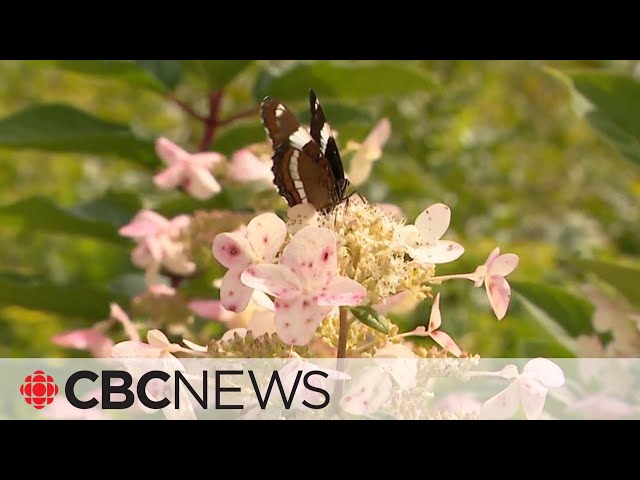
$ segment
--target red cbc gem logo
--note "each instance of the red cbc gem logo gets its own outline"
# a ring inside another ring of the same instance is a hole
[[[42,409],[47,405],[53,402],[54,398],[58,393],[59,389],[55,383],[53,377],[40,370],[36,370],[33,374],[26,376],[24,383],[20,387],[20,392],[27,404],[31,405],[36,409]]]

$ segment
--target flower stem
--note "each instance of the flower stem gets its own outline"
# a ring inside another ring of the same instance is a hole
[[[256,115],[259,113],[259,107],[253,107],[246,110],[235,114],[228,117],[219,121],[218,124],[220,126],[226,125],[235,121],[241,119]]]
[[[194,118],[202,122],[206,122],[207,118],[194,110],[194,108],[185,102],[172,95],[169,98],[170,102],[171,101],[181,108],[185,113]]]
[[[452,279],[465,279],[473,281],[477,280],[476,279],[474,273],[470,273],[468,274],[456,274],[439,276],[431,277],[429,281],[440,281],[440,282]]]
[[[207,151],[209,148],[215,136],[216,130],[220,124],[219,119],[220,108],[223,95],[223,90],[219,90],[219,91],[212,93],[209,98],[209,113],[205,120],[205,130],[199,146],[199,151]]]
[[[349,329],[350,325],[347,319],[347,307],[339,307],[340,316],[339,319],[339,336],[338,343],[337,358],[346,358],[346,352]]]

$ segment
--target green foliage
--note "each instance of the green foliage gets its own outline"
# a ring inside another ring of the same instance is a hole
[[[589,260],[579,260],[576,265],[583,270],[597,275],[600,279],[611,285],[629,300],[633,304],[640,306],[640,269],[608,262]]]
[[[370,307],[362,306],[360,307],[352,307],[350,310],[356,319],[373,329],[385,334],[389,334],[389,329],[387,320],[375,310]]]

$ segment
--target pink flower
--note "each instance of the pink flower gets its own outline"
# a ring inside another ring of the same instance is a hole
[[[234,312],[241,312],[246,308],[253,294],[253,287],[241,282],[240,277],[243,271],[249,267],[263,263],[269,263],[274,262],[287,234],[285,223],[276,215],[272,213],[265,213],[254,218],[250,221],[244,234],[236,232],[218,234],[214,241],[212,250],[214,256],[221,264],[229,269],[223,278],[220,293],[220,299],[223,307],[227,310]]]
[[[519,258],[516,254],[500,254],[500,250],[497,246],[489,256],[484,264],[478,267],[475,272],[467,277],[475,282],[475,286],[479,287],[484,283],[491,306],[499,321],[505,316],[510,301],[511,293],[510,286],[504,277],[514,271],[518,264]]]
[[[135,265],[141,268],[145,268],[151,282],[155,281],[155,276],[162,265],[174,274],[185,275],[192,273],[195,269],[195,264],[189,260],[185,248],[179,238],[182,233],[189,227],[190,219],[187,215],[180,215],[170,220],[150,210],[141,210],[131,222],[119,229],[120,235],[132,238],[137,242],[137,246],[132,253],[132,260]]]
[[[502,419],[511,418],[522,404],[527,419],[539,419],[542,415],[547,392],[549,388],[556,388],[562,386],[565,381],[564,374],[558,365],[546,358],[535,358],[527,362],[521,375],[518,375],[515,365],[503,369],[503,378],[514,378],[513,382],[505,389],[485,402],[482,406],[480,413],[481,419]]]
[[[53,336],[51,340],[53,344],[63,347],[89,351],[92,356],[99,358],[107,358],[111,356],[111,351],[113,344],[111,339],[101,332],[93,328],[81,329],[68,331]]]
[[[258,181],[267,183],[271,185],[274,179],[274,175],[271,169],[272,165],[271,158],[267,155],[268,161],[263,160],[248,148],[243,148],[234,153],[227,169],[227,176],[234,181],[239,183],[258,182]]]
[[[402,335],[405,336],[413,336],[430,337],[439,345],[447,351],[458,357],[462,354],[461,350],[450,336],[446,333],[440,330],[439,330],[442,322],[440,310],[440,294],[438,293],[434,300],[430,316],[429,323],[427,328],[420,326],[411,332]]]
[[[336,306],[350,306],[359,304],[366,296],[366,291],[363,286],[351,279],[337,275],[338,266],[336,238],[330,229],[309,226],[304,228],[294,235],[285,249],[278,265],[253,265],[245,270],[241,276],[242,282],[249,287],[258,289],[277,298],[275,302],[275,318],[277,335],[286,343],[293,345],[305,345],[310,341],[319,323]]]
[[[160,188],[165,190],[180,187],[193,197],[200,200],[205,200],[220,192],[221,188],[210,170],[224,158],[221,154],[213,152],[205,152],[192,154],[187,152],[166,138],[161,137],[156,140],[156,153],[168,167],[154,177],[155,184]]]
[[[156,329],[147,331],[147,344],[140,341],[123,341],[113,346],[112,352],[112,356],[116,358],[166,358],[175,359],[174,353],[186,350],[178,344],[170,342],[164,333]]]
[[[446,263],[456,260],[464,253],[464,248],[458,243],[451,241],[440,240],[449,227],[451,218],[451,209],[446,205],[439,203],[429,207],[416,218],[415,225],[407,225],[402,228],[401,237],[408,254],[419,263],[430,264]]]
[[[135,327],[131,321],[128,315],[124,312],[120,306],[115,303],[110,303],[110,318],[116,320],[122,325],[125,332],[130,340],[136,341],[140,341],[140,336]]]
[[[348,174],[348,178],[352,185],[357,186],[361,185],[370,175],[374,162],[382,156],[382,149],[387,142],[391,134],[391,126],[390,121],[386,118],[382,118],[375,126],[363,142],[360,144],[353,142],[348,142],[347,146],[347,150],[355,149],[357,153],[350,159],[350,168]]]

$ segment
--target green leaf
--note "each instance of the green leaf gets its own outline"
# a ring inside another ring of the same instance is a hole
[[[259,121],[254,122],[245,122],[224,128],[217,137],[213,144],[212,149],[229,156],[237,150],[250,144],[268,140],[267,139],[264,129]]]
[[[529,282],[510,282],[514,291],[533,305],[542,311],[571,337],[576,337],[582,334],[594,334],[595,330],[591,321],[594,310],[593,305],[586,300],[562,288],[545,284]]]
[[[99,220],[113,225],[119,227],[129,222],[136,213],[143,208],[141,200],[137,194],[132,192],[108,190],[103,196],[94,199],[84,204],[69,208],[68,210],[82,217],[95,220]]]
[[[23,226],[29,230],[43,232],[54,232],[67,234],[88,236],[119,244],[128,244],[127,240],[119,236],[115,225],[109,222],[83,215],[79,212],[60,207],[47,198],[39,197],[31,197],[6,206],[0,206],[0,217],[10,217],[17,218],[23,222]]]
[[[72,72],[104,78],[109,78],[121,80],[134,86],[154,91],[160,93],[166,93],[173,89],[179,81],[181,69],[180,64],[173,60],[140,60],[136,61],[128,60],[46,60],[37,62],[44,65],[52,65]]]
[[[640,269],[602,261],[584,260],[577,260],[575,263],[576,267],[596,274],[600,279],[609,284],[621,293],[630,302],[636,305],[640,305]]]
[[[385,334],[389,333],[388,323],[384,316],[383,316],[371,307],[363,306],[359,307],[353,307],[350,309],[352,313],[359,321],[373,329]]]
[[[57,104],[40,104],[11,115],[0,120],[0,147],[17,148],[29,148],[60,152],[79,152],[91,154],[114,154],[145,165],[152,166],[158,163],[152,142],[137,136],[128,126],[115,123],[101,119],[67,105]]]
[[[636,163],[640,163],[640,82],[628,75],[617,73],[597,71],[576,71],[564,73],[564,78],[568,81],[574,92],[588,102],[589,106],[585,108],[583,113],[585,117],[595,129],[599,133],[625,156]],[[562,76],[561,72],[555,74]]]
[[[436,86],[434,81],[421,72],[396,61],[372,64],[361,62],[351,65],[342,65],[327,61],[318,61],[313,63],[301,64],[282,72],[272,73],[265,70],[259,75],[254,88],[254,97],[259,100],[268,95],[284,100],[298,100],[306,97],[310,88],[314,89],[321,99],[333,97],[345,97],[360,99],[382,95],[403,95],[419,91],[432,91]]]
[[[174,60],[135,60],[136,65],[155,77],[157,79],[170,90],[174,90],[179,83],[182,75],[182,68],[179,62]]]
[[[203,79],[211,91],[217,91],[233,80],[238,74],[253,62],[250,60],[186,60],[181,62],[185,69],[197,75]]]
[[[0,272],[0,305],[16,305],[27,308],[52,312],[60,314],[94,319],[99,320],[107,318],[109,314],[109,302],[116,302],[123,305],[127,305],[127,298],[120,294],[113,293],[95,286],[88,285],[84,283],[80,284],[58,285],[16,276],[10,272]]]

